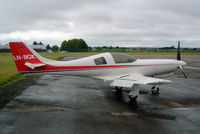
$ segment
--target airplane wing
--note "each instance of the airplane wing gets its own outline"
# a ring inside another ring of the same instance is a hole
[[[145,76],[141,74],[134,74],[130,75],[122,76],[113,80],[110,85],[111,86],[125,87],[130,88],[135,84],[144,84],[149,85],[154,84],[152,85],[161,84],[169,83],[172,81],[168,80],[167,80],[156,78]]]
[[[25,65],[30,68],[32,69],[36,69],[34,68],[45,66],[45,64],[39,64],[27,62],[25,62]]]

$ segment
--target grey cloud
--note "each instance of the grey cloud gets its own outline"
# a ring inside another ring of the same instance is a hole
[[[109,44],[113,45],[122,43],[123,45],[127,43],[129,45],[136,44],[153,46],[151,45],[160,46],[168,46],[172,44],[177,40],[181,40],[185,46],[189,45],[191,46],[200,47],[199,43],[200,29],[200,13],[198,10],[198,6],[200,5],[200,1],[194,0],[176,0],[172,1],[164,0],[109,0],[103,0],[99,1],[91,0],[75,0],[71,1],[67,0],[44,0],[40,1],[30,0],[20,0],[16,1],[10,0],[4,0],[0,6],[0,35],[7,37],[7,34],[19,31],[25,33],[29,31],[40,31],[68,33],[72,33],[76,37],[82,37],[89,43],[92,45],[100,45]],[[62,40],[55,39],[48,40],[43,40],[50,43],[53,42],[61,42]],[[9,41],[9,35],[8,38],[2,41]]]

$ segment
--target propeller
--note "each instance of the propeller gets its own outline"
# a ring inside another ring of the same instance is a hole
[[[178,41],[177,55],[177,60],[181,61],[181,57],[180,48],[180,41]],[[181,65],[177,68],[180,69],[186,79],[188,78]]]
[[[181,60],[180,47],[180,41],[178,41],[177,56],[177,60]]]

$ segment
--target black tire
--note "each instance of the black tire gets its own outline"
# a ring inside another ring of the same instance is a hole
[[[137,98],[138,96],[133,97],[133,96],[130,95],[129,98],[130,99],[129,103],[133,104],[137,103]]]
[[[122,91],[123,90],[119,89],[115,91],[115,94],[117,97],[122,96]]]
[[[153,86],[151,90],[151,94],[154,95],[159,95],[160,94],[159,87],[155,86]]]
[[[122,90],[123,87],[121,87],[115,86],[115,89],[118,90]]]

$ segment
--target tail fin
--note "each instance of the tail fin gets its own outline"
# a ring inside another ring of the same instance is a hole
[[[14,60],[17,68],[19,72],[30,71],[35,67],[37,66],[33,66],[33,65],[37,65],[38,68],[39,67],[45,65],[41,60],[41,58],[30,46],[26,45],[22,42],[9,42],[9,44],[13,57]]]

